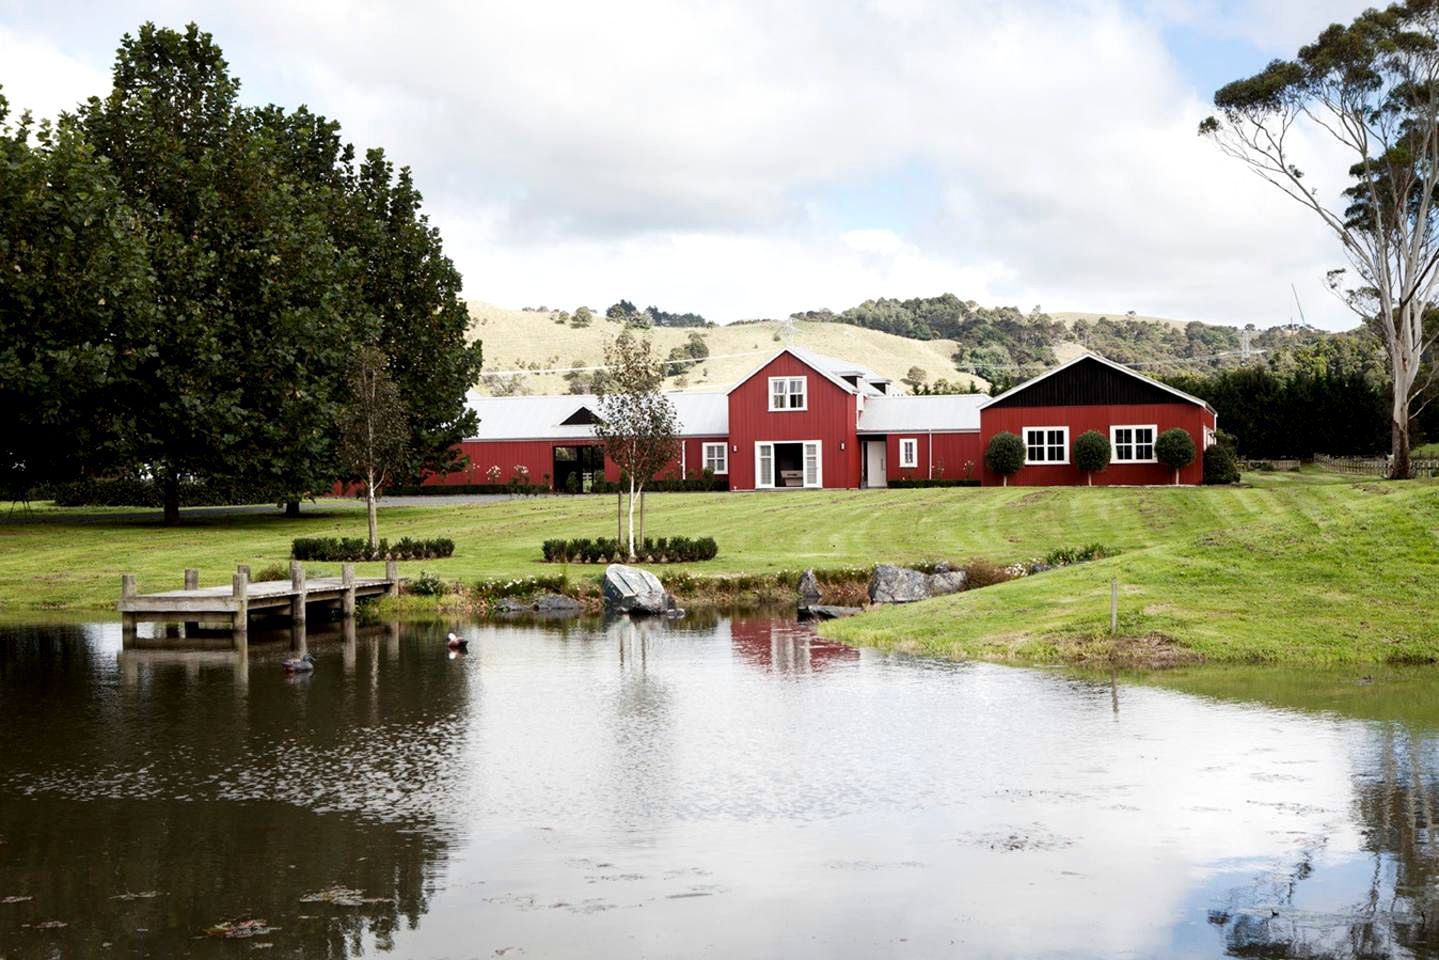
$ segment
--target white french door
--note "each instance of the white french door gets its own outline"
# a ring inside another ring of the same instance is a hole
[[[799,478],[804,488],[819,488],[823,485],[822,462],[822,447],[820,441],[797,441],[789,443],[761,442],[755,443],[755,487],[761,489],[771,489],[781,486],[793,486],[793,478],[789,484],[778,483],[779,472],[776,465],[776,446],[800,447],[801,463]]]

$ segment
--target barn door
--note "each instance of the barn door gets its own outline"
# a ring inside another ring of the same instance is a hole
[[[821,446],[819,442],[804,442],[804,453],[803,468],[804,472],[803,483],[806,488],[816,488],[822,486]]]
[[[756,443],[756,471],[755,482],[756,488],[774,488],[774,448],[772,443]]]

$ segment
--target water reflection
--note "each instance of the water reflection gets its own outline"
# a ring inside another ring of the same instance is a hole
[[[296,638],[253,636],[249,653],[121,649],[118,626],[0,630],[0,957],[229,955],[245,946],[203,936],[216,922],[255,917],[277,928],[253,941],[284,957],[907,956],[1437,956],[1433,929],[1439,879],[1430,838],[1439,772],[1436,682],[1425,673],[1346,676],[1178,671],[1158,677],[1087,676],[889,657],[825,644],[795,623],[750,616],[685,620],[313,625],[302,641],[319,665],[312,675],[288,678],[280,668]],[[451,629],[469,639],[469,655],[451,657],[444,638]]]

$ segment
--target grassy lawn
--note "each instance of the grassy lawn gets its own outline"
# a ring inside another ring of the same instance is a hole
[[[1121,581],[1121,632],[1128,637],[1169,638],[1209,659],[1429,659],[1439,653],[1439,482],[1355,483],[1352,479],[1310,471],[1302,474],[1256,474],[1250,488],[967,488],[755,494],[666,494],[649,498],[650,536],[713,535],[721,547],[716,561],[675,567],[699,574],[751,573],[937,559],[986,558],[1000,562],[1039,557],[1054,548],[1098,542],[1121,551],[1117,557],[973,592],[829,624],[825,633],[850,642],[946,654],[1041,660],[1106,656],[1109,577]],[[287,520],[277,513],[195,518],[176,530],[94,511],[48,510],[25,522],[0,517],[0,615],[16,620],[39,610],[105,610],[115,602],[121,572],[137,573],[141,591],[178,588],[184,567],[199,567],[203,583],[227,582],[235,564],[248,561],[255,570],[286,562],[292,537],[308,535],[363,536],[363,510],[345,501],[306,505],[307,517]],[[499,503],[388,508],[381,513],[381,534],[389,538],[449,535],[458,544],[454,558],[401,564],[407,576],[424,569],[456,581],[557,573],[563,568],[540,562],[540,544],[545,538],[613,535],[614,501],[606,497],[549,497]],[[571,577],[598,574],[596,566],[570,566]]]
[[[1071,661],[1118,659],[1333,663],[1439,661],[1439,486],[1432,481],[1353,483],[1308,473],[1263,479],[1251,490],[1189,491],[1174,500],[1187,514],[1144,545],[1142,536],[1104,537],[1102,521],[1092,531],[1095,538],[1129,548],[1120,556],[976,591],[824,625],[824,634],[846,642],[934,654],[1020,661]],[[1120,583],[1119,641],[1108,636],[1110,578]],[[1142,491],[1134,509],[1152,513],[1160,497],[1146,504]]]

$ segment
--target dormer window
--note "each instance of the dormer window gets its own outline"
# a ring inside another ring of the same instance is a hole
[[[770,411],[801,411],[807,409],[807,377],[770,377],[769,381]]]

